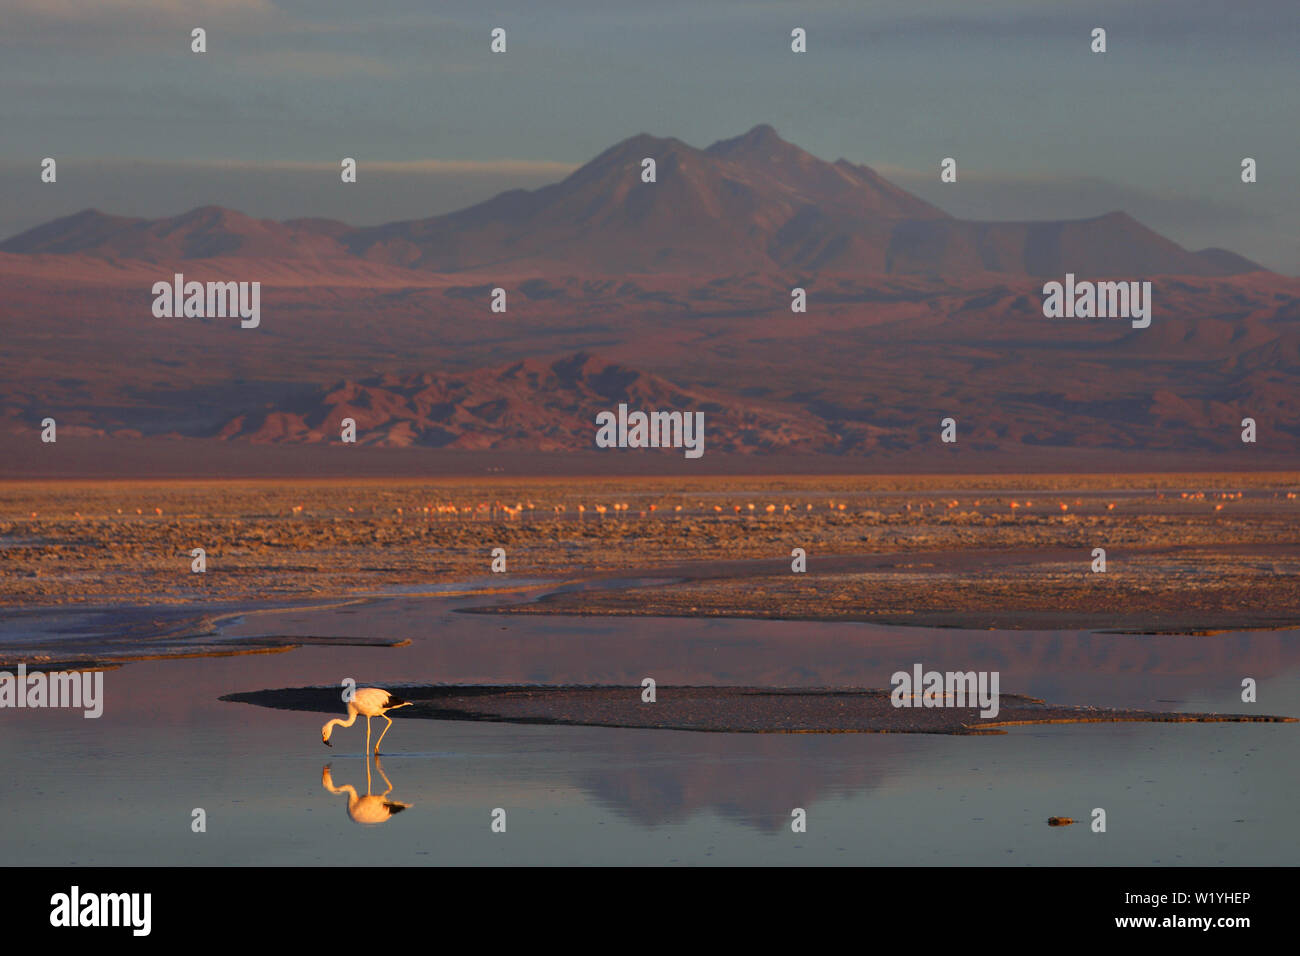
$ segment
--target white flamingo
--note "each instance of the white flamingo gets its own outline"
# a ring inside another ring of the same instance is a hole
[[[353,725],[359,713],[367,719],[367,737],[366,752],[369,753],[371,733],[370,719],[377,716],[382,717],[388,722],[375,745],[374,753],[377,755],[384,736],[392,725],[392,720],[387,716],[386,711],[410,705],[410,702],[401,699],[380,688],[370,687],[356,690],[347,705],[348,719],[336,718],[326,723],[322,728],[322,742],[328,746],[332,746],[329,739],[334,725],[349,727]]]

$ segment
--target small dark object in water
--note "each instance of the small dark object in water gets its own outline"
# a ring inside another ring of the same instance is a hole
[[[1049,826],[1055,827],[1072,825],[1075,821],[1071,818],[1067,817],[1058,817],[1054,816],[1048,818],[1047,822]]]

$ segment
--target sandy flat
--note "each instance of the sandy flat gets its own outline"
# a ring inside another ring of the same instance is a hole
[[[1164,712],[1051,705],[1036,699],[1003,693],[996,718],[982,718],[977,707],[894,707],[889,691],[856,689],[722,687],[658,687],[654,703],[643,702],[641,687],[496,685],[393,687],[391,691],[414,705],[394,712],[394,717],[722,732],[771,733],[929,733],[961,735],[1004,732],[1001,728],[1015,725],[1108,722],[1293,722],[1295,718],[1254,715]],[[221,699],[275,708],[326,713],[343,712],[337,687],[280,689],[231,694]]]

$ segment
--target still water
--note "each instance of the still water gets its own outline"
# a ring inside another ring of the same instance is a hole
[[[279,653],[131,663],[104,674],[105,714],[96,721],[62,710],[5,710],[0,720],[0,859],[9,864],[717,864],[1294,865],[1299,863],[1300,724],[1096,724],[1009,728],[1005,736],[734,734],[396,719],[378,769],[363,757],[364,723],[336,732],[333,750],[321,746],[319,728],[330,715],[277,710],[218,700],[230,692],[339,683],[602,683],[717,684],[885,687],[898,669],[999,670],[1002,690],[1067,704],[1300,715],[1300,632],[1256,632],[1208,637],[934,630],[841,623],[512,616],[457,613],[484,597],[399,596],[351,607],[247,614],[224,625],[223,636],[294,635],[410,638],[408,647],[304,647]],[[1259,704],[1242,704],[1239,687],[1246,676],[1257,680]],[[807,832],[790,831],[795,807],[807,812]],[[1090,829],[1093,808],[1105,809],[1106,833]],[[1048,816],[1073,816],[1073,827],[1048,828]],[[203,809],[207,832],[192,832],[193,811]],[[506,832],[490,829],[497,808],[505,811]],[[362,826],[351,817],[387,819]]]

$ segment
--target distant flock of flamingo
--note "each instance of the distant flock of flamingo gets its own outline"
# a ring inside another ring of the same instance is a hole
[[[603,520],[607,514],[642,517],[697,515],[733,515],[746,517],[809,514],[821,507],[810,502],[715,504],[697,501],[695,510],[679,503],[671,506],[652,503],[637,508],[625,501],[589,505],[580,502],[571,507],[563,503],[539,505],[533,501],[517,501],[513,504],[496,501],[473,504],[435,503],[412,509],[412,514],[434,518],[511,520],[551,516],[556,519],[566,519],[572,512],[581,521],[590,513]],[[961,499],[905,501],[904,512],[949,511],[962,507]],[[1182,492],[1179,498],[1189,502],[1219,499],[1213,510],[1222,511],[1225,502],[1244,498],[1244,491],[1230,492]],[[978,498],[969,501],[969,507],[991,509],[990,517],[1002,502],[994,499]],[[1013,516],[1021,510],[1034,508],[1034,500],[1010,500],[1005,506]],[[1085,505],[1082,498],[1059,500],[1053,506],[1062,512]],[[844,501],[827,500],[824,507],[831,512],[845,512],[851,506]],[[406,517],[406,508],[393,506],[392,513],[400,517]],[[1297,492],[1285,492],[1273,496],[1296,500]],[[1114,511],[1118,503],[1109,500],[1104,503],[1106,511]],[[302,513],[302,505],[293,508],[295,514]],[[1167,494],[1159,493],[1156,498],[1163,500]],[[1053,504],[1040,505],[1050,509]],[[371,507],[372,514],[380,510]]]
[[[607,504],[576,503],[571,511],[582,521],[590,513],[603,520],[607,514],[639,517],[697,515],[775,516],[779,513],[783,517],[814,512],[814,503],[780,503],[709,504],[697,500],[695,510],[686,510],[683,504],[660,506],[654,502],[636,509],[626,501]],[[550,515],[559,520],[567,520],[571,508],[563,503],[539,505],[533,501],[517,501],[513,504],[495,501],[460,505],[435,502],[410,509],[412,516],[424,516],[431,521],[436,518],[497,520],[501,518],[512,520]],[[1223,511],[1226,503],[1244,498],[1245,492],[1197,492],[1181,492],[1179,497],[1182,501],[1211,503],[1215,512]],[[960,498],[904,502],[905,513],[924,513],[925,509],[951,511],[961,506]],[[969,507],[993,509],[986,516],[993,516],[1001,501],[981,498],[971,500]],[[1034,501],[1009,500],[1006,505],[1012,517],[1021,510],[1034,508]],[[832,512],[845,512],[849,506],[845,501],[828,500],[825,507]],[[290,506],[290,515],[297,516],[308,514],[305,504]],[[1271,497],[1296,500],[1300,492],[1275,492]],[[1057,500],[1055,508],[1067,513],[1072,505],[1067,500]],[[391,513],[401,518],[406,518],[407,508],[394,506]],[[156,517],[165,514],[160,506],[149,509]],[[1104,503],[1107,511],[1115,510],[1117,502],[1109,501]],[[1075,508],[1084,505],[1083,499],[1075,498],[1072,503]],[[368,509],[370,514],[382,513],[380,508],[373,506]],[[136,515],[146,515],[146,508],[135,508]],[[349,506],[347,512],[354,515],[359,509]],[[39,512],[31,511],[30,518],[39,518]],[[1159,492],[1156,499],[1163,500],[1168,496]],[[78,520],[83,517],[79,511],[73,514]],[[116,513],[121,516],[124,510],[118,507]],[[1051,503],[1041,506],[1051,509]]]
[[[695,515],[786,516],[813,513],[819,506],[809,502],[712,504],[697,500],[695,509],[688,509],[681,503],[670,506],[651,503],[633,510],[633,506],[626,501],[603,504],[576,503],[571,509],[580,521],[591,513],[602,519],[608,514],[641,517]],[[457,506],[453,503],[433,503],[412,510],[413,514],[436,518],[506,519],[535,518],[550,515],[558,519],[568,518],[570,506],[563,503],[539,505],[533,501],[517,501],[513,504],[496,501]],[[1180,498],[1188,502],[1219,499],[1213,510],[1222,511],[1225,502],[1243,498],[1245,492],[1182,492]],[[961,499],[905,501],[904,512],[923,512],[927,509],[949,511],[961,507]],[[1018,510],[1034,508],[1034,500],[1010,500],[1006,505],[1013,516]],[[996,509],[1001,500],[979,498],[969,501],[969,507]],[[1062,512],[1085,505],[1083,499],[1077,498],[1072,501],[1058,500],[1054,506]],[[846,512],[849,503],[829,499],[824,505],[831,512]],[[1297,498],[1297,492],[1276,493],[1274,497]],[[406,509],[393,506],[392,513],[405,518]],[[1109,511],[1115,510],[1117,502],[1107,501],[1104,508]],[[1159,492],[1156,497],[1162,501],[1167,495]],[[303,506],[296,506],[293,513],[301,513]]]

